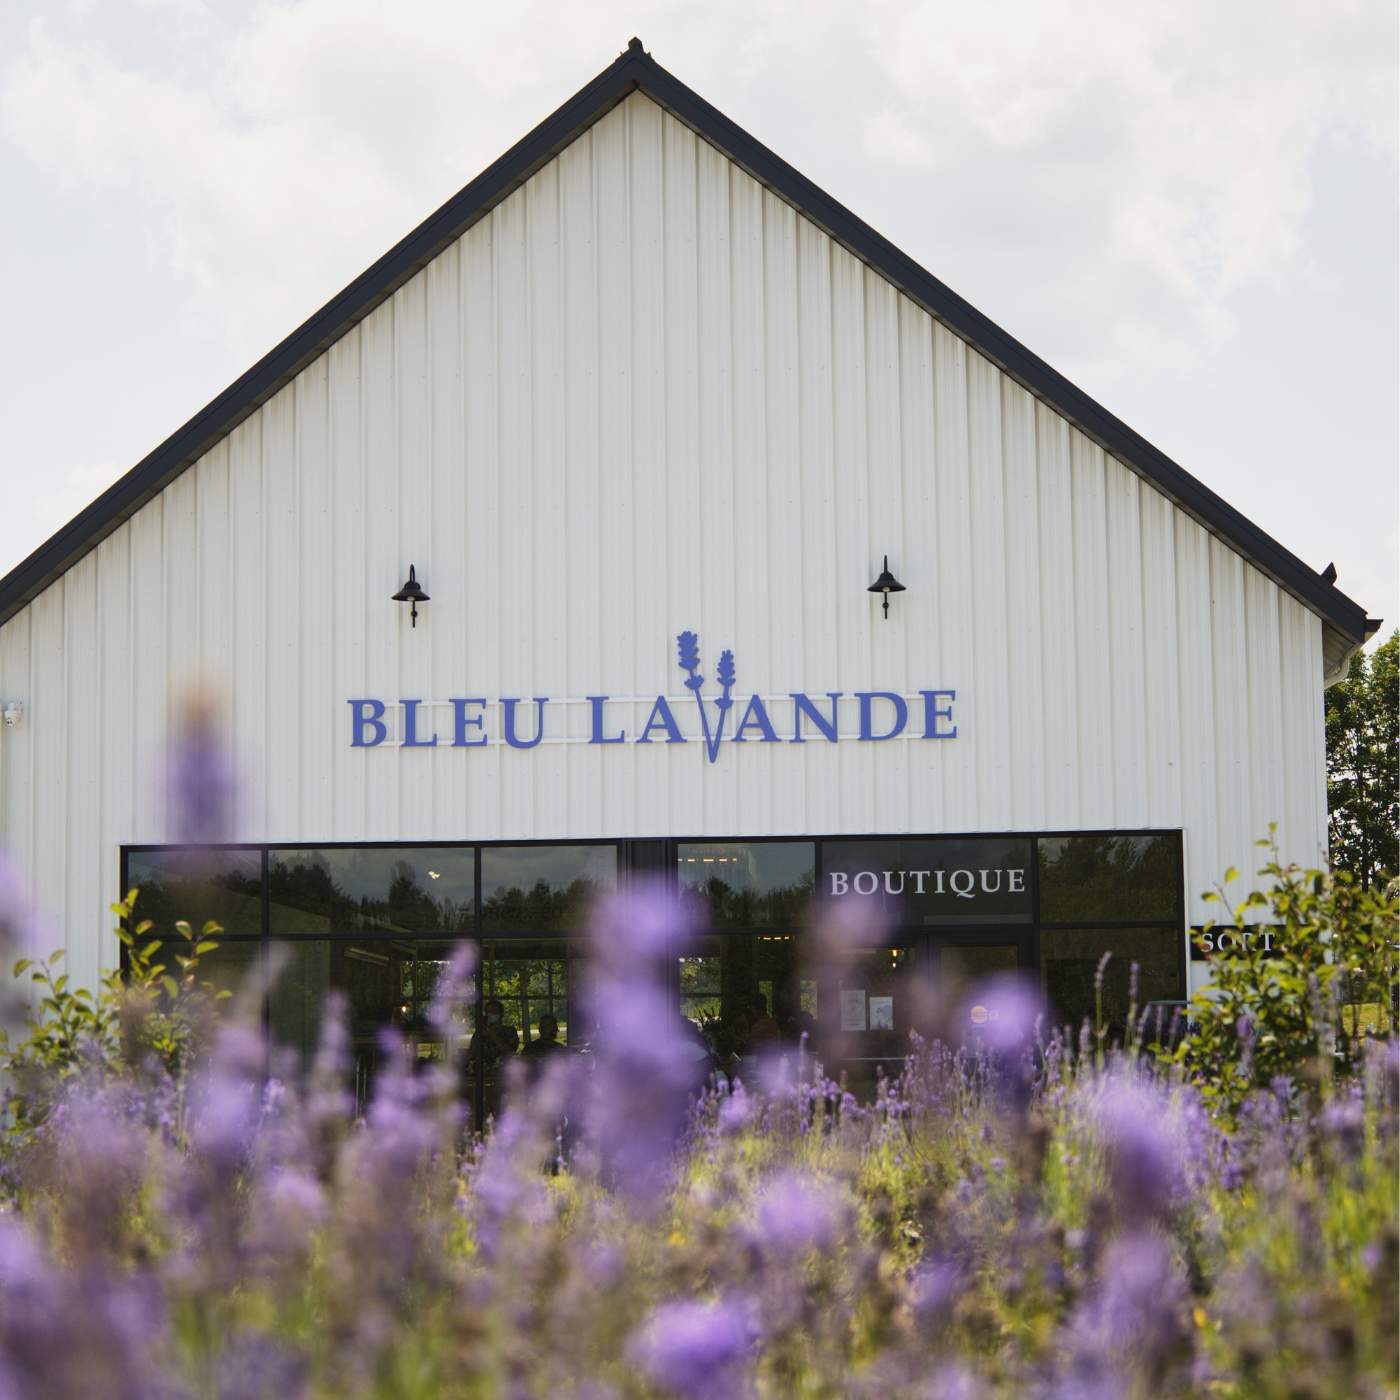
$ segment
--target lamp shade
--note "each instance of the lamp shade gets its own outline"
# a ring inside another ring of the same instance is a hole
[[[410,565],[408,579],[399,591],[392,595],[392,600],[402,602],[406,601],[412,604],[411,619],[411,625],[416,628],[417,606],[419,602],[429,601],[429,596],[423,590],[416,579],[414,566]]]
[[[889,594],[905,591],[905,586],[898,582],[889,570],[888,556],[885,556],[883,570],[875,582],[869,586],[868,591],[874,593],[883,595],[883,611],[887,620],[889,612]]]
[[[414,566],[410,565],[408,580],[404,584],[401,589],[392,596],[394,601],[417,603],[429,601],[429,596],[422,589],[416,579]]]
[[[890,572],[888,564],[888,556],[885,556],[883,570],[875,582],[867,588],[869,592],[887,594],[895,592],[905,591],[905,586],[898,582]]]

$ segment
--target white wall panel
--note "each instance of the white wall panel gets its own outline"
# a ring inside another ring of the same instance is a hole
[[[131,830],[134,822],[133,769],[136,696],[136,680],[131,643],[130,529],[123,527],[104,540],[97,548],[99,586],[98,663],[102,689],[101,705],[93,730],[97,748],[96,767],[100,785],[93,813],[99,824],[92,839],[97,852],[106,849],[110,858],[95,862],[100,891],[100,921],[95,951],[102,966],[111,966],[117,958],[117,942],[111,930],[116,921],[107,912],[121,897],[119,865],[111,844],[114,830]],[[82,905],[78,906],[76,925],[81,926]]]
[[[98,931],[108,922],[103,916],[101,878],[98,864],[83,854],[99,849],[101,796],[94,697],[100,702],[103,686],[100,664],[98,625],[99,555],[94,550],[77,563],[64,578],[62,626],[63,740],[66,746],[62,842],[65,853],[63,903],[55,903],[68,927],[82,909],[93,910]],[[100,936],[82,940],[69,949],[65,969],[80,986],[95,987],[99,971]],[[47,863],[42,847],[38,854]]]
[[[1277,820],[1289,857],[1315,862],[1326,831],[1319,621],[818,229],[641,96],[633,95],[479,222],[0,631],[0,698],[26,702],[25,725],[0,737],[0,822],[89,976],[115,949],[101,940],[121,842],[169,840],[157,761],[190,686],[218,692],[241,774],[238,834],[247,840],[394,840],[1183,826],[1191,901],[1229,865],[1254,868],[1253,842]],[[710,698],[721,650],[733,649],[737,675],[729,734],[754,693],[764,697],[780,743],[753,732],[709,762],[675,650],[679,631],[697,631]],[[859,690],[910,696],[906,735],[882,744],[857,741]],[[837,746],[811,728],[794,744],[792,692],[842,692]],[[501,696],[520,697],[519,729],[534,734],[533,696],[549,696],[544,742],[522,750],[501,743]],[[385,700],[392,743],[351,747],[349,699]],[[924,740],[921,689],[956,690],[957,739]],[[454,747],[451,697],[485,698],[486,747]],[[665,693],[689,742],[636,744],[656,696]],[[908,591],[893,598],[888,622],[868,588],[885,555]],[[430,598],[418,620],[390,599],[413,563]],[[591,745],[588,696],[605,694],[608,733],[626,729],[627,743]],[[437,747],[401,748],[403,699],[422,699],[420,734]]]
[[[1013,795],[1011,826],[1016,829],[1043,830],[1046,824],[1045,710],[1042,646],[1039,523],[1035,399],[1019,385],[1001,375],[1003,410],[1003,464],[1007,580],[1005,640],[1008,657],[1009,697],[1007,748]]]

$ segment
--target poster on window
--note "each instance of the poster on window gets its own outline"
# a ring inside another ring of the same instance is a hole
[[[868,999],[869,1015],[869,1029],[874,1030],[894,1030],[893,996],[872,996]]]
[[[841,1031],[864,1031],[866,1027],[866,994],[863,990],[842,990],[840,996],[841,1018]]]

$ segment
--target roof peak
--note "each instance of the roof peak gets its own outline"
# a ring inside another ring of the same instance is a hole
[[[1356,603],[860,219],[658,64],[635,35],[615,61],[430,216],[0,581],[0,625],[39,594],[444,249],[634,91],[642,92],[917,303],[922,308],[1277,583],[1353,645],[1366,638],[1366,613]]]

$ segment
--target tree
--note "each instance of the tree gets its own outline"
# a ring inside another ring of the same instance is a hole
[[[1364,651],[1353,657],[1348,678],[1326,691],[1326,731],[1331,862],[1334,867],[1349,871],[1360,889],[1378,888],[1400,868],[1400,802],[1397,798],[1397,730],[1400,726],[1400,679],[1397,674],[1400,634],[1399,629],[1368,658]]]

